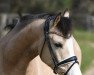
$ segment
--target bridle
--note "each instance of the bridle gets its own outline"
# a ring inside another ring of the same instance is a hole
[[[43,50],[45,43],[46,42],[48,46],[50,54],[54,64],[54,69],[53,70],[56,75],[58,73],[57,70],[60,65],[68,63],[74,61],[72,64],[64,74],[65,75],[69,74],[68,73],[75,63],[80,63],[77,61],[77,57],[75,56],[73,56],[67,59],[60,62],[58,60],[55,54],[50,42],[49,35],[50,31],[49,33],[49,28],[50,24],[49,23],[50,21],[55,19],[55,16],[48,16],[47,20],[45,21],[44,30],[44,34],[45,38],[41,51]],[[58,35],[60,36],[59,33]]]

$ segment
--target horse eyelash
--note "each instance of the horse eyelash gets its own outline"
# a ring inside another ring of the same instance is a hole
[[[62,48],[62,44],[60,43],[57,43],[53,44],[57,47],[58,47]]]

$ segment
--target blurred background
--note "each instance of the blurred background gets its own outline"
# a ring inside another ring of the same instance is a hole
[[[16,17],[18,12],[25,13],[35,14],[36,13],[43,13],[52,12],[50,13],[54,12],[55,13],[60,11],[63,12],[64,10],[64,9],[68,8],[70,11],[73,27],[73,34],[75,38],[80,46],[82,51],[82,62],[81,69],[84,75],[94,75],[94,46],[94,0],[0,0],[0,37],[1,35],[2,30],[7,24],[8,23],[12,23],[12,19]]]

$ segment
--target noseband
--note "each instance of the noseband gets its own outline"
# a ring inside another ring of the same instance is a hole
[[[73,56],[67,59],[60,62],[58,60],[55,54],[50,42],[49,35],[49,26],[50,26],[49,22],[55,18],[55,16],[49,16],[45,22],[44,30],[44,34],[45,38],[42,48],[42,50],[43,50],[45,42],[47,42],[47,43],[51,57],[53,61],[54,65],[54,69],[53,70],[56,75],[58,73],[57,70],[60,65],[68,63],[74,61],[72,64],[64,74],[65,75],[69,74],[68,73],[75,63],[78,63],[77,58],[76,56]]]

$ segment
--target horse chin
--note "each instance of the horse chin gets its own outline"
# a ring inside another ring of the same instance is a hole
[[[59,75],[64,75],[65,71],[66,73],[66,68],[64,67],[58,67],[57,72]]]

